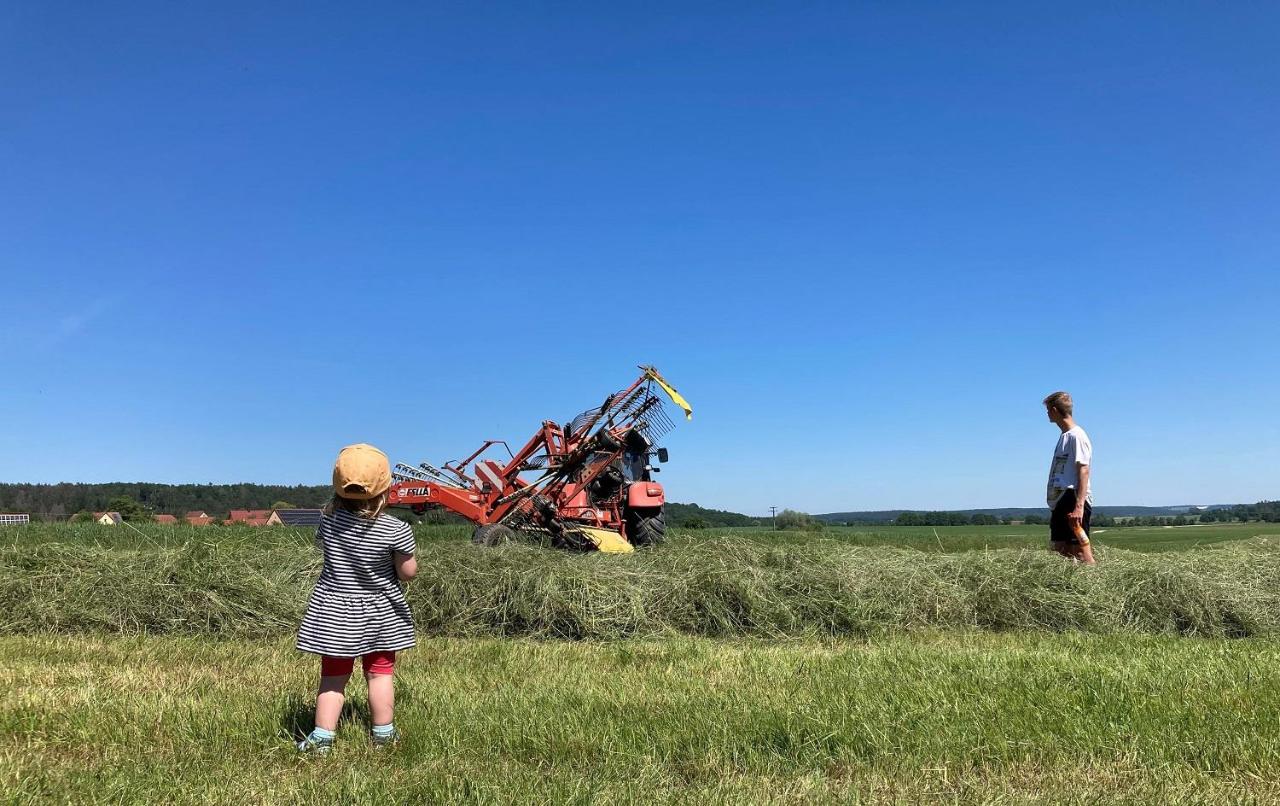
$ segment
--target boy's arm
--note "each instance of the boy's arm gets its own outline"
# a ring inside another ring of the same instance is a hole
[[[1078,482],[1076,493],[1076,507],[1069,515],[1069,522],[1073,530],[1080,534],[1082,528],[1085,502],[1087,498],[1089,475],[1089,465],[1077,462]],[[1083,536],[1080,548],[1080,560],[1087,565],[1094,565],[1096,562],[1093,556],[1091,545]]]
[[[1074,528],[1079,528],[1082,524],[1087,496],[1090,466],[1077,462],[1078,480],[1076,488],[1076,502],[1074,510],[1068,516],[1070,525]]]

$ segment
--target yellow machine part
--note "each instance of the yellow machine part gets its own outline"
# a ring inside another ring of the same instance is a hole
[[[605,553],[631,553],[635,551],[634,547],[617,532],[611,530],[593,527],[582,526],[575,529],[586,535],[599,551]]]
[[[642,366],[641,369],[644,370],[645,376],[656,382],[676,405],[683,410],[687,419],[692,419],[692,407],[684,397],[662,376],[658,373],[657,369],[651,366]]]

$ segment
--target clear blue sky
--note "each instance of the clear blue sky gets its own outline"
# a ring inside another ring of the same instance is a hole
[[[488,436],[523,441],[542,418],[565,418],[632,379],[635,363],[656,363],[695,404],[695,419],[673,432],[664,479],[673,499],[760,514],[771,505],[815,511],[1039,505],[1055,434],[1039,403],[1050,390],[1068,388],[1094,441],[1099,504],[1245,502],[1280,497],[1280,374],[1280,8],[1274,4],[1059,5],[1012,3],[737,4],[276,4],[76,4],[21,2],[0,10],[0,481],[324,482],[339,446],[369,440],[399,459],[454,459]]]

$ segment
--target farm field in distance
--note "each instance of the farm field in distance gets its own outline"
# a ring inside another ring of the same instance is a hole
[[[388,753],[369,749],[363,684],[355,684],[337,750],[329,758],[299,758],[290,740],[310,727],[315,660],[292,650],[290,633],[318,564],[306,532],[286,529],[38,525],[0,530],[0,779],[11,802],[211,803],[220,802],[602,802],[823,803],[827,802],[1200,803],[1280,802],[1280,524],[1252,523],[1168,528],[1117,528],[1096,534],[1102,565],[1080,569],[1044,552],[1044,527],[844,527],[809,533],[738,529],[678,531],[668,545],[629,557],[574,555],[533,548],[483,549],[469,545],[467,527],[420,527],[422,573],[409,592],[422,639],[400,664],[397,720],[407,739]],[[1093,607],[1093,617],[1062,614]]]
[[[1045,548],[1049,527],[1042,525],[984,526],[828,526],[819,532],[784,531],[747,527],[726,527],[690,530],[673,528],[676,539],[692,541],[731,537],[765,545],[801,544],[816,541],[833,541],[852,546],[887,546],[946,552],[1010,548]],[[0,528],[0,547],[56,543],[136,548],[149,546],[182,544],[197,539],[225,539],[233,541],[251,541],[266,545],[309,542],[309,532],[285,527],[199,526],[146,524],[105,527],[94,524],[38,523],[26,527]],[[1240,523],[1236,522],[1172,527],[1114,527],[1094,530],[1094,540],[1103,548],[1111,546],[1138,551],[1177,550],[1262,536],[1280,536],[1280,524],[1261,522]],[[472,531],[472,526],[450,525],[417,525],[414,530],[419,543],[467,541]]]

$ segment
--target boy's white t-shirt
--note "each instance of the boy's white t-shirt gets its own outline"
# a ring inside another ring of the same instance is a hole
[[[1047,487],[1047,501],[1049,508],[1053,509],[1064,493],[1069,489],[1077,489],[1079,482],[1079,475],[1077,464],[1091,465],[1092,449],[1091,441],[1085,431],[1078,424],[1061,434],[1054,451]],[[1085,492],[1085,501],[1093,505],[1091,482]]]

